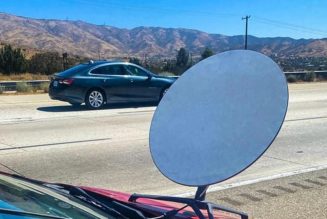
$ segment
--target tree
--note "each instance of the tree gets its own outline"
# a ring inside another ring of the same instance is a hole
[[[176,65],[179,67],[187,67],[187,66],[189,62],[189,55],[188,51],[184,48],[180,48],[176,57]]]
[[[30,61],[30,72],[35,73],[40,73],[49,75],[63,70],[63,60],[59,53],[53,52],[48,52],[44,53],[38,53],[33,56]]]
[[[9,45],[5,45],[0,51],[0,71],[4,72],[5,74],[25,72],[27,67],[27,61],[24,56],[21,50],[22,49],[14,49]]]
[[[32,57],[29,63],[29,71],[32,73],[38,73],[50,75],[51,74],[62,71],[75,65],[81,63],[88,61],[88,59],[86,58],[81,57],[77,56],[68,56],[70,55],[66,54],[63,56],[56,52],[47,52],[43,53],[38,53],[33,56]]]
[[[204,51],[203,51],[201,55],[202,59],[205,59],[215,54],[213,52],[210,48],[206,47]]]
[[[188,51],[184,48],[180,48],[176,57],[176,66],[174,72],[179,75],[186,71],[190,66],[190,60],[189,62],[190,55]]]
[[[176,65],[175,60],[167,59],[166,58],[163,62],[163,71],[170,72],[174,72],[174,71],[176,67]]]
[[[137,65],[141,66],[141,62],[140,59],[139,59],[135,57],[131,57],[129,60],[129,62]]]

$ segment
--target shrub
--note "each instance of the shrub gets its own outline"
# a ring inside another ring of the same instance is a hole
[[[5,86],[0,85],[0,94],[2,94],[5,90]]]
[[[39,84],[39,90],[42,90],[46,93],[48,93],[49,89],[49,83],[47,82],[43,82]]]
[[[316,74],[313,72],[307,72],[306,74],[305,72],[304,81],[311,82],[315,81],[316,77]]]
[[[287,76],[287,80],[289,83],[293,83],[297,81],[297,77],[294,75],[289,75]]]
[[[28,92],[32,92],[33,90],[32,86],[29,85],[25,82],[19,82],[16,84],[16,88],[17,92],[26,92],[24,93]]]

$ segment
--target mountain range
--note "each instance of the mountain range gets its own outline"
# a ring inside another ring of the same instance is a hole
[[[10,44],[20,47],[34,50],[64,52],[85,57],[95,58],[99,57],[104,58],[128,56],[145,57],[175,57],[178,50],[183,46],[194,55],[199,56],[206,46],[216,53],[233,49],[242,49],[244,44],[244,36],[240,35],[234,36],[228,36],[220,34],[211,34],[197,30],[178,28],[144,27],[138,27],[131,29],[118,28],[112,26],[91,24],[83,21],[60,20],[46,19],[36,19],[17,16],[4,13],[0,13],[0,42],[3,44]],[[249,35],[248,40],[248,48],[271,56],[286,57],[320,57],[327,56],[327,38],[321,39],[294,39],[287,37],[277,37],[261,38]]]

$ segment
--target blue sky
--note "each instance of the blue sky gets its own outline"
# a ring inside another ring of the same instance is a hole
[[[327,0],[0,0],[0,11],[17,15],[36,18],[49,18],[58,19],[81,20],[96,24],[104,24],[124,28],[130,28],[142,26],[177,27],[195,29],[211,33],[216,33],[228,35],[239,35],[244,33],[244,21],[241,20],[242,16],[251,15],[249,22],[249,34],[261,37],[265,37],[286,36],[294,38],[327,38]]]

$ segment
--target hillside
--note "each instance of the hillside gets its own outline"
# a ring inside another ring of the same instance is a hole
[[[100,55],[103,58],[122,56],[149,56],[172,57],[176,55],[176,50],[182,47],[186,48],[195,55],[199,55],[205,47],[209,47],[216,52],[221,52],[226,50],[243,48],[244,39],[243,36],[227,36],[219,34],[210,34],[196,30],[177,28],[143,27],[139,27],[131,29],[124,29],[110,26],[96,25],[80,21],[51,20],[26,18],[2,13],[0,13],[0,42],[4,43],[8,43],[16,46],[38,50],[64,52],[76,55],[96,58]],[[277,55],[281,57],[297,56],[302,57],[318,57],[327,56],[327,38],[323,39],[295,39],[284,37],[262,38],[249,36],[248,43],[248,48],[254,50],[262,52],[268,55]]]

